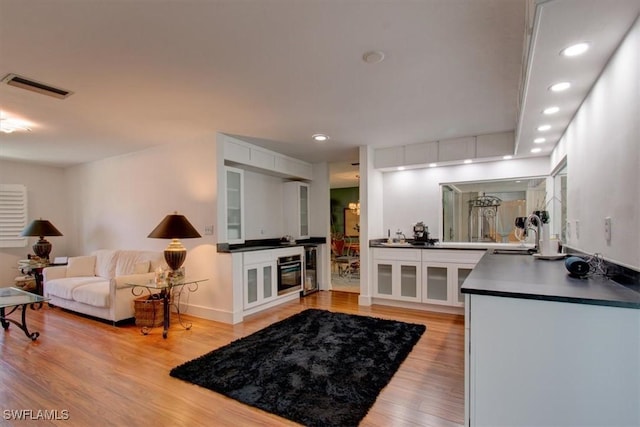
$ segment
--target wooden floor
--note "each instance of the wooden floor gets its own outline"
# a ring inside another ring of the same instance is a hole
[[[31,410],[35,417],[39,410],[55,411],[63,418],[68,412],[68,421],[38,421],[37,425],[90,426],[290,426],[294,423],[169,376],[171,368],[307,308],[317,308],[425,324],[427,330],[362,422],[360,426],[462,426],[464,413],[463,378],[464,321],[462,316],[431,313],[379,306],[363,307],[357,305],[357,294],[323,291],[252,316],[239,325],[230,325],[194,318],[192,330],[184,330],[174,321],[167,340],[163,340],[160,327],[145,336],[133,325],[116,327],[54,308],[28,312],[27,322],[30,329],[42,333],[34,343],[12,324],[8,331],[0,331],[0,425],[32,426],[35,422],[7,420],[7,410]]]

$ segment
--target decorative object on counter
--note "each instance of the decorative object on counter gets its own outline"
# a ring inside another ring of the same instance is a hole
[[[483,193],[482,195],[470,200],[469,199],[468,226],[468,236],[470,242],[493,242],[497,241],[498,215],[498,207],[502,204],[502,200],[495,196],[488,196]]]
[[[580,257],[575,256],[571,256],[565,260],[565,268],[569,271],[570,275],[574,277],[583,278],[587,276],[590,272],[590,268],[589,263]]]
[[[294,238],[290,235],[284,235],[280,240],[280,244],[285,245],[294,245],[296,242]]]
[[[173,239],[164,252],[164,257],[166,262],[173,271],[178,270],[182,265],[186,258],[187,250],[182,244],[179,239],[190,238],[200,238],[201,236],[186,218],[186,217],[175,212],[166,216],[162,221],[147,237],[152,238]]]
[[[44,238],[46,236],[64,236],[53,224],[47,220],[44,220],[40,218],[40,219],[32,221],[20,234],[22,236],[38,236],[39,240],[32,246],[34,253],[39,257],[48,261],[52,247],[51,243]]]
[[[367,413],[382,388],[386,386],[426,329],[424,325],[420,325],[314,309],[309,309],[276,323],[255,333],[172,369],[170,375],[223,394],[234,399],[307,426],[356,426]]]
[[[414,238],[415,241],[425,242],[429,241],[429,229],[427,225],[426,227],[422,221],[421,221],[419,222],[418,222],[413,226]]]

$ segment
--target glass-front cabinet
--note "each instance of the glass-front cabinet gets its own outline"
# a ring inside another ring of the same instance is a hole
[[[226,192],[225,196],[226,208],[225,212],[226,220],[227,243],[243,243],[244,241],[244,187],[244,171],[240,169],[225,167],[225,188]]]
[[[286,234],[290,235],[295,239],[307,239],[310,235],[310,224],[309,215],[310,211],[309,202],[309,185],[303,182],[295,181],[285,182],[284,191],[284,212],[285,228]]]
[[[424,302],[454,306],[464,306],[464,297],[460,290],[464,281],[471,272],[474,266],[473,264],[459,264],[445,263],[423,262],[423,288]]]
[[[277,295],[277,287],[276,266],[275,262],[267,262],[259,264],[247,265],[244,269],[244,281],[245,285],[244,294],[244,309],[248,309],[264,303],[273,298]]]
[[[464,298],[460,290],[463,283],[484,253],[484,251],[448,250],[431,249],[432,250],[373,248],[373,297],[442,305],[453,307],[464,307]]]
[[[376,249],[374,257],[374,296],[384,298],[409,301],[420,302],[422,298],[420,250],[399,250]]]

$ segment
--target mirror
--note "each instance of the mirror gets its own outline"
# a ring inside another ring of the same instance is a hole
[[[535,177],[531,178],[517,178],[506,180],[478,181],[472,182],[446,183],[441,184],[442,202],[442,242],[475,242],[516,243],[520,242],[515,231],[515,218],[527,216],[536,210],[545,210],[546,190],[546,177]]]

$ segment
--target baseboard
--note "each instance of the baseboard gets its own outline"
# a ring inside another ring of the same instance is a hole
[[[459,315],[464,315],[464,307],[455,307],[442,305],[423,303],[416,303],[380,298],[372,298],[372,305],[379,305],[397,307],[417,310]]]

